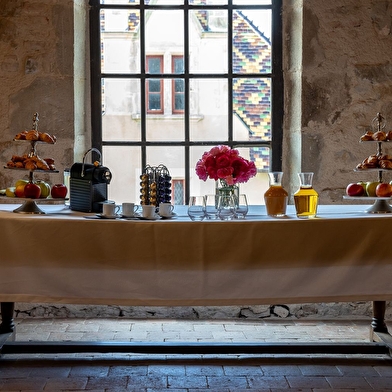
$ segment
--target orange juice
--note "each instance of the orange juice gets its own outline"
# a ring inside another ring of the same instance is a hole
[[[267,213],[270,216],[283,216],[286,214],[286,210],[288,199],[288,194],[286,190],[280,185],[271,185],[269,189],[265,192],[264,197]]]

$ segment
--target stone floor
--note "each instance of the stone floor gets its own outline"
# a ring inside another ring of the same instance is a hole
[[[392,358],[387,355],[276,355],[169,355],[125,354],[8,354],[0,357],[0,391],[91,391],[95,392],[140,391],[149,392],[167,390],[178,392],[229,391],[309,392],[392,391]],[[17,321],[17,331],[16,340],[130,341],[147,342],[273,342],[368,342],[369,320],[322,320],[216,321],[139,320],[123,319],[41,319],[26,318]]]

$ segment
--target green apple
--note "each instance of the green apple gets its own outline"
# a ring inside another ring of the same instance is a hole
[[[35,182],[41,189],[41,193],[40,198],[46,198],[50,195],[51,189],[50,185],[47,182],[39,180]]]
[[[381,182],[376,181],[378,182],[367,182],[366,185],[366,190],[367,196],[372,197],[376,197],[376,189],[377,185]]]

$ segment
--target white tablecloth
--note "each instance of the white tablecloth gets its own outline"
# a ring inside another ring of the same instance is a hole
[[[53,303],[181,306],[204,305],[233,305],[376,300],[392,300],[392,259],[391,238],[392,214],[366,214],[364,205],[319,206],[317,219],[298,220],[291,205],[287,218],[277,219],[267,217],[263,206],[252,207],[246,220],[192,222],[186,215],[186,207],[176,207],[177,216],[173,219],[152,221],[98,219],[95,215],[71,211],[65,206],[42,205],[47,215],[30,215],[13,213],[14,205],[0,204],[1,249],[0,254],[0,301],[21,302],[49,302]]]

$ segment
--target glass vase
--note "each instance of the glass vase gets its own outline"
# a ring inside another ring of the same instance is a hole
[[[239,187],[236,185],[229,185],[223,180],[219,180],[221,181],[216,181],[216,196],[217,202],[220,195],[221,196],[233,196],[234,201],[235,205],[238,205],[239,195]]]
[[[304,172],[298,174],[300,182],[300,187],[297,192],[294,193],[294,199],[297,217],[300,218],[312,218],[316,216],[318,203],[318,194],[313,188],[313,172]]]
[[[282,180],[283,172],[268,172],[269,178],[269,188],[264,195],[264,199],[266,207],[267,215],[277,217],[285,216],[288,200],[288,192],[283,188],[282,184]]]

